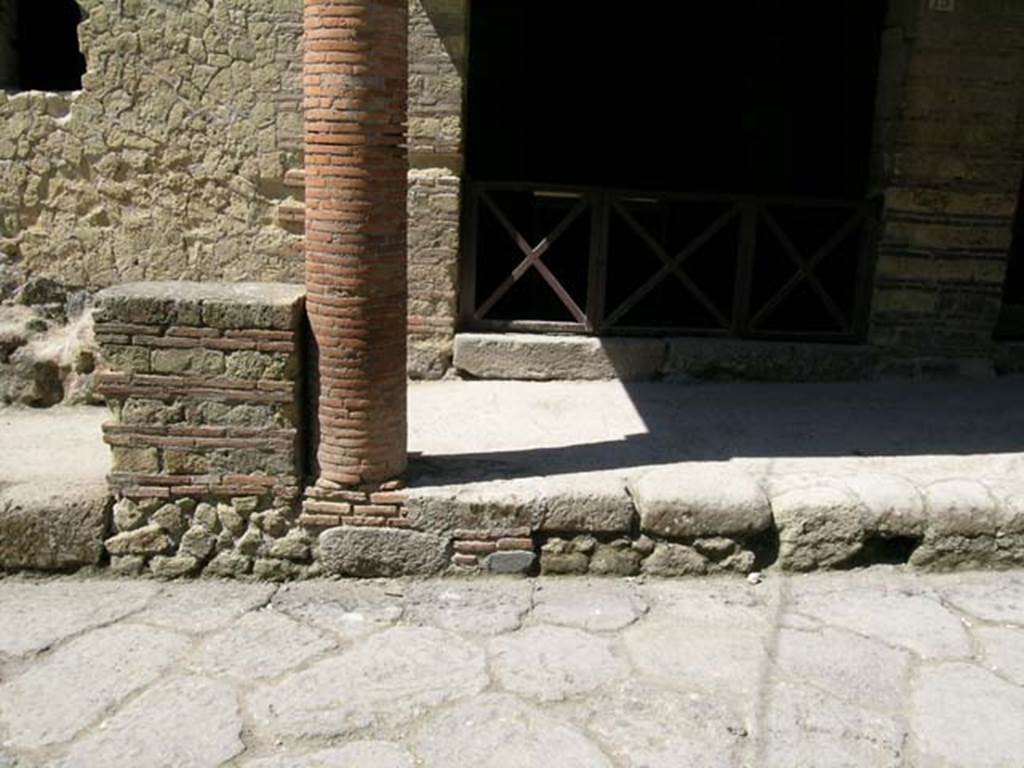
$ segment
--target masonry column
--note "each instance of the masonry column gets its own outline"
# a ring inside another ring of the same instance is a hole
[[[306,268],[307,304],[318,367],[316,485],[308,496],[334,506],[312,505],[326,526],[329,512],[359,515],[359,510],[346,505],[363,499],[370,505],[369,491],[390,487],[406,466],[406,228],[407,164],[405,129],[407,94],[407,0],[305,0],[305,49],[304,66],[306,198]]]

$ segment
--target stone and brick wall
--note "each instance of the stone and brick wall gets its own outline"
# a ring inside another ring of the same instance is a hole
[[[304,184],[302,134],[302,0],[228,0],[214,5],[80,0],[86,19],[80,27],[80,43],[88,63],[82,91],[74,94],[0,93],[0,262],[0,301],[24,293],[24,287],[42,279],[87,292],[129,281],[179,279],[301,281]],[[465,50],[466,0],[410,0],[410,235],[410,369],[415,376],[439,377],[450,364],[455,312]]]
[[[50,278],[68,287],[94,289],[135,280],[171,279],[276,280],[299,282],[303,269],[297,234],[275,221],[275,209],[292,194],[284,182],[288,169],[302,168],[301,0],[226,0],[212,4],[130,0],[79,0],[85,19],[79,28],[80,45],[88,63],[82,91],[70,94],[0,92],[0,284],[0,300],[37,278]]]
[[[80,0],[85,16],[79,36],[89,69],[77,94],[0,93],[0,301],[19,295],[32,302],[38,281],[53,279],[71,304],[81,305],[79,292],[139,279],[266,280],[301,281],[304,190],[301,95],[302,0],[227,0],[213,4],[111,0]],[[950,12],[932,11],[924,0],[893,0],[884,36],[874,148],[874,191],[884,196],[884,219],[874,285],[869,343],[890,359],[887,371],[913,373],[940,371],[959,360],[992,357],[991,331],[997,318],[1012,216],[1024,162],[1024,88],[1024,9],[1005,0],[962,0]],[[468,34],[467,0],[409,0],[409,374],[437,378],[449,367],[455,326]]]
[[[890,3],[890,14],[884,35],[875,136],[875,184],[886,200],[875,280],[870,340],[892,359],[891,370],[909,373],[949,369],[961,358],[992,358],[992,334],[998,318],[1017,197],[1024,160],[1024,6],[999,0],[975,0],[955,3],[952,12],[929,10],[928,3],[904,1]]]
[[[113,418],[103,429],[113,460],[109,483],[117,501],[114,513],[115,536],[106,542],[116,569],[135,572],[147,567],[159,575],[182,575],[200,571],[233,576],[250,572],[269,577],[298,574],[310,557],[310,538],[297,526],[298,502],[304,466],[302,374],[303,326],[303,292],[300,287],[277,284],[138,283],[105,290],[98,295],[96,337],[113,370],[100,376],[100,392],[106,397]]]
[[[410,7],[409,83],[410,87],[409,126],[410,177],[409,182],[409,374],[417,378],[439,378],[451,364],[457,313],[458,262],[460,247],[461,180],[463,171],[463,113],[468,47],[468,0],[411,0]]]

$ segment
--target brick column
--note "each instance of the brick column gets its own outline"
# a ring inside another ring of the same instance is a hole
[[[317,486],[313,493],[323,499],[328,491],[379,488],[403,473],[406,463],[406,205],[408,164],[405,143],[407,88],[407,0],[305,0],[305,50],[304,65],[306,196],[306,268],[307,306],[318,363],[317,425],[319,434],[316,454]]]

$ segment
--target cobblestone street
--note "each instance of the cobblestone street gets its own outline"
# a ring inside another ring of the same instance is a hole
[[[365,768],[531,766],[651,768],[685,766],[1019,766],[1024,744],[1024,574],[989,572],[924,577],[885,567],[870,570],[796,577],[769,574],[760,585],[741,579],[668,581],[543,579],[538,580],[314,581],[280,586],[212,581],[181,583],[75,578],[37,580],[15,577],[0,580],[0,766],[205,766]]]

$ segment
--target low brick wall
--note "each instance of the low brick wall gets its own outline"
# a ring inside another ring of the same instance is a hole
[[[109,481],[115,499],[114,536],[105,543],[115,569],[132,573],[147,569],[166,576],[203,572],[225,575],[255,574],[266,577],[300,575],[309,559],[311,539],[296,525],[304,460],[301,422],[303,291],[301,286],[266,284],[135,283],[103,291],[97,298],[96,337],[110,371],[100,375],[99,390],[108,402],[113,418],[103,429],[114,459]]]

